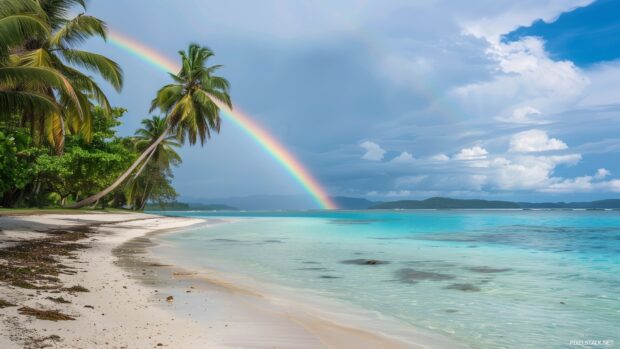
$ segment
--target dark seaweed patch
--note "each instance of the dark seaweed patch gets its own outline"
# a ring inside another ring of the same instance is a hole
[[[233,242],[241,242],[238,240],[233,239],[219,238],[215,238],[217,239],[212,239],[209,241],[218,242],[228,243]]]
[[[396,277],[402,282],[407,283],[415,283],[426,280],[431,281],[438,281],[451,280],[455,278],[454,276],[442,273],[422,271],[411,268],[404,268],[395,272]]]
[[[9,302],[3,299],[0,299],[0,309],[8,307],[12,307],[16,306],[16,305]]]
[[[372,259],[353,259],[351,260],[347,260],[341,261],[342,264],[346,264],[365,265],[382,265],[391,263],[389,261],[385,261]]]
[[[446,289],[450,289],[462,291],[467,292],[479,292],[480,288],[474,285],[467,283],[454,283],[456,284],[452,284],[445,287]]]
[[[510,271],[513,269],[509,268],[494,268],[485,266],[482,266],[478,267],[469,267],[465,269],[478,273],[498,273]]]
[[[37,319],[55,321],[59,321],[74,320],[76,319],[68,315],[62,313],[56,310],[42,310],[36,309],[29,307],[22,307],[17,310],[22,314],[36,317]]]

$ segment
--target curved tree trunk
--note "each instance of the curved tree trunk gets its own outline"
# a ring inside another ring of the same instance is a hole
[[[148,164],[151,159],[155,153],[155,150],[153,150],[149,155],[142,165],[136,173],[133,178],[135,180],[138,178]]]
[[[85,206],[90,205],[111,192],[117,188],[122,182],[124,182],[140,163],[148,157],[163,140],[169,132],[169,129],[167,128],[158,139],[149,146],[134,162],[115,182],[105,189],[100,192],[89,197],[74,204],[69,208],[81,208]]]

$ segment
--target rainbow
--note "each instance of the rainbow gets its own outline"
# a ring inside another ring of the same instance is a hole
[[[226,118],[231,121],[236,125],[246,134],[256,141],[273,159],[284,167],[287,171],[313,198],[320,207],[326,209],[336,209],[337,206],[321,185],[302,164],[296,157],[292,154],[273,136],[248,116],[235,107],[234,110],[229,108],[223,103],[216,99],[214,99],[215,104],[220,108]],[[175,74],[180,70],[180,66],[169,58],[149,47],[135,40],[117,32],[111,31],[108,36],[109,42],[135,56],[164,71]]]

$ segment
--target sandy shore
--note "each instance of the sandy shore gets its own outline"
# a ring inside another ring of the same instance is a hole
[[[285,304],[274,304],[263,295],[222,282],[215,282],[173,266],[162,265],[150,260],[147,251],[150,241],[146,235],[156,231],[176,229],[205,222],[198,219],[165,217],[143,214],[102,214],[11,216],[0,217],[0,249],[14,247],[25,241],[34,241],[56,235],[48,233],[64,229],[81,232],[86,231],[85,237],[75,242],[87,246],[57,257],[66,273],[59,273],[57,283],[64,287],[32,289],[19,287],[0,281],[0,348],[192,348],[430,348],[426,345],[407,343],[369,331],[340,324],[293,309]],[[32,315],[25,314],[25,307],[42,311],[53,310],[74,320],[54,321],[39,319]],[[74,292],[67,288],[78,285],[85,288],[90,292]],[[49,298],[60,298],[71,303],[59,303]],[[14,306],[2,307],[2,300]]]

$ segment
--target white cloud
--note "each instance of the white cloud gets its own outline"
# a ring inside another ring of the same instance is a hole
[[[562,193],[586,192],[599,191],[605,191],[620,192],[620,180],[603,181],[603,179],[611,173],[607,170],[601,167],[594,176],[585,176],[567,179],[558,179],[547,187],[542,189],[543,192]]]
[[[533,107],[529,106],[517,107],[519,108],[514,109],[511,115],[506,117],[498,117],[497,120],[508,123],[523,124],[548,124],[549,121],[532,118],[536,116],[543,114],[539,110]]]
[[[413,155],[407,152],[402,152],[401,154],[391,160],[391,162],[396,163],[410,163],[414,161]]]
[[[445,154],[442,153],[435,155],[430,158],[432,161],[443,162],[448,161],[451,159]]]
[[[545,131],[536,129],[521,132],[516,134],[511,138],[509,152],[538,152],[554,150],[561,150],[569,148],[564,142],[556,138],[549,138]]]
[[[496,43],[490,42],[486,54],[495,64],[495,72],[492,78],[486,81],[470,83],[455,88],[452,94],[457,101],[468,113],[480,115],[507,115],[514,114],[514,110],[526,105],[530,106],[534,105],[536,110],[543,110],[547,113],[556,113],[571,107],[580,100],[590,83],[588,76],[570,61],[554,61],[544,49],[544,43],[540,38],[526,37],[519,40],[506,43],[500,42]]]
[[[552,178],[553,172],[558,165],[573,165],[578,163],[581,159],[581,154],[568,154],[570,155],[548,156],[520,156],[513,159],[508,159],[503,157],[499,157],[493,160],[490,166],[492,175],[489,177],[497,189],[508,190],[540,190],[546,188],[556,180]]]
[[[366,153],[362,156],[362,160],[363,159],[371,161],[378,161],[382,160],[384,155],[386,151],[382,148],[376,143],[368,141],[363,142],[359,145],[366,150]]]
[[[609,170],[608,170],[604,168],[599,168],[596,173],[594,177],[596,179],[603,179],[612,174],[611,173]]]
[[[486,158],[488,154],[487,150],[479,146],[473,146],[475,147],[461,149],[461,151],[454,156],[454,159],[459,160],[481,160]]]
[[[583,6],[590,4],[593,0],[555,0],[550,1],[533,1],[529,3],[519,2],[518,4],[512,3],[512,6],[508,6],[502,11],[493,15],[487,15],[480,18],[463,22],[463,32],[467,34],[494,42],[498,42],[501,35],[509,32],[521,26],[527,26],[536,20],[541,19],[546,22],[550,22],[554,20],[562,13]],[[495,6],[490,6],[491,11]],[[501,3],[497,2],[494,5]]]

